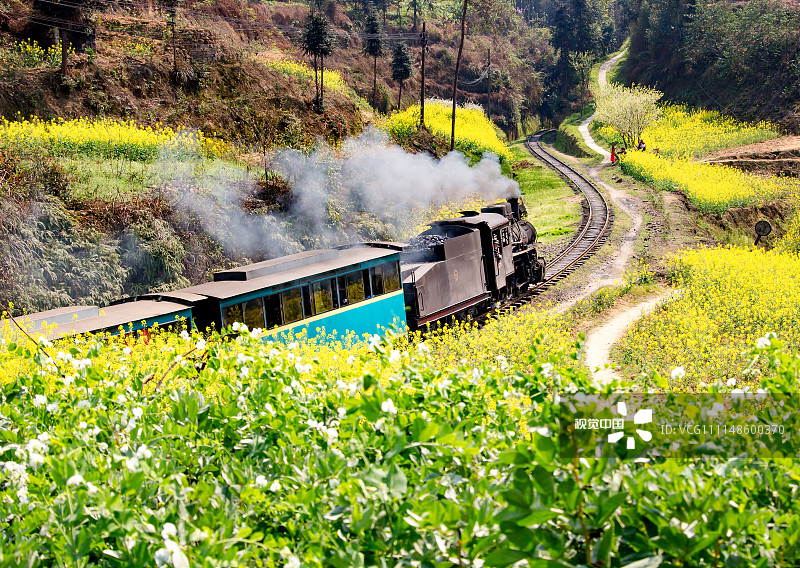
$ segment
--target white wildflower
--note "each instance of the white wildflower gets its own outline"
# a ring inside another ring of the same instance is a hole
[[[161,533],[162,539],[166,540],[177,536],[177,528],[172,522],[168,522],[163,525]]]
[[[392,399],[390,398],[384,401],[383,400],[381,407],[382,411],[387,413],[393,415],[397,414],[397,409],[394,404]]]
[[[686,374],[684,367],[680,366],[675,368],[671,371],[670,377],[671,375],[672,380],[680,380],[684,378]]]
[[[146,445],[142,444],[138,448],[136,452],[136,456],[139,460],[144,459],[148,459],[152,457],[152,452]]]
[[[728,387],[732,387],[736,385],[736,379],[734,378],[730,378],[726,383],[726,384]]]
[[[425,343],[426,342],[420,342],[417,346],[418,354],[423,355],[431,352],[429,348]]]
[[[268,489],[272,492],[276,492],[281,490],[281,485],[279,481],[278,480],[274,480]]]
[[[139,460],[136,456],[126,459],[125,464],[128,470],[132,472],[136,472],[140,464],[139,465]]]
[[[82,475],[76,473],[67,480],[67,486],[73,486],[80,485],[84,483],[84,479]]]
[[[389,358],[389,363],[394,363],[399,362],[401,358],[401,354],[399,350],[391,350]]]
[[[123,354],[126,355],[126,356],[131,354],[132,352],[132,351],[131,347],[127,346],[123,348]]]
[[[375,334],[369,338],[369,343],[368,347],[371,352],[374,352],[380,344],[381,343],[381,339],[379,335]]]
[[[257,487],[262,488],[266,487],[267,483],[267,478],[263,475],[258,475],[255,480],[254,483]]]
[[[37,408],[47,404],[47,398],[43,395],[38,394],[40,395],[35,395],[33,399],[33,406]]]

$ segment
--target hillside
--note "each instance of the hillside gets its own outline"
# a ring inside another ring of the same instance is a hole
[[[753,0],[746,2],[722,2],[711,0],[657,0],[646,3],[634,2],[630,49],[623,71],[628,82],[653,86],[664,92],[668,99],[704,108],[712,108],[748,121],[769,120],[791,134],[800,132],[800,12],[795,0]]]
[[[317,135],[332,141],[360,132],[364,123],[372,121],[372,59],[363,54],[362,24],[363,10],[331,2],[324,9],[337,37],[332,55],[325,60],[326,67],[339,73],[342,87],[328,90],[326,111],[320,116],[313,112],[313,75],[280,62],[308,62],[297,40],[309,10],[305,5],[289,2],[271,4],[214,2],[182,5],[177,15],[174,45],[165,10],[155,6],[115,4],[87,11],[83,16],[94,32],[90,41],[76,33],[70,40],[77,52],[71,57],[66,78],[59,74],[60,51],[29,56],[15,42],[34,40],[45,50],[52,44],[53,27],[40,24],[32,3],[15,2],[0,10],[0,50],[6,63],[0,88],[0,113],[8,117],[16,115],[48,117],[113,116],[135,119],[142,123],[193,126],[250,144],[257,142],[237,124],[236,116],[253,114],[279,136],[294,128],[298,130],[271,143],[310,144]],[[490,48],[492,53],[492,115],[498,125],[514,135],[526,117],[534,117],[543,92],[542,73],[554,57],[546,29],[528,25],[511,10],[504,16],[490,19],[477,10],[470,17],[471,29],[466,39],[460,77],[463,100],[486,103],[487,82],[480,79]],[[415,70],[404,86],[403,108],[419,98],[419,42],[410,17],[399,12],[386,14],[386,52],[378,61],[378,95],[375,105],[381,113],[397,107],[398,86],[390,79],[391,50],[399,40],[411,43]],[[428,14],[427,97],[450,97],[458,36],[451,13]]]

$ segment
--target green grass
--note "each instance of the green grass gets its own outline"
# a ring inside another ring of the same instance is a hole
[[[581,206],[578,200],[573,199],[574,193],[565,181],[547,166],[538,163],[527,151],[521,139],[510,144],[509,147],[515,160],[525,160],[531,166],[518,169],[515,173],[515,179],[520,183],[520,187],[528,212],[528,218],[537,230],[539,241],[544,244],[561,240],[574,230],[575,223],[579,222],[581,217]]]
[[[554,146],[558,151],[581,158],[586,158],[589,164],[598,163],[602,158],[586,145],[579,131],[580,123],[594,113],[595,107],[594,102],[590,101],[581,112],[574,113],[565,118],[558,129],[564,134],[574,139],[574,143],[565,144],[561,136],[555,141]]]
[[[225,180],[237,181],[246,177],[247,173],[242,165],[218,159],[206,159],[184,160],[168,159],[147,163],[123,159],[100,159],[85,157],[77,158],[59,158],[60,163],[71,173],[73,180],[71,187],[74,197],[88,199],[116,200],[146,192],[150,187],[200,178],[212,185],[217,179],[223,184]]]

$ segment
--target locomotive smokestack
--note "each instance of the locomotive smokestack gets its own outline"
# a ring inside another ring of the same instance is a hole
[[[511,206],[512,213],[515,220],[519,221],[521,220],[519,204],[519,198],[515,197],[511,197],[506,199]]]

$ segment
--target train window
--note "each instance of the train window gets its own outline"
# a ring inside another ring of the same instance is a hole
[[[383,280],[384,292],[387,293],[399,290],[403,287],[401,285],[399,264],[396,260],[385,264],[382,266],[383,274]]]
[[[301,287],[303,305],[304,317],[311,317],[314,313],[312,303],[312,299],[310,293],[310,285],[306,285]]]
[[[246,301],[243,305],[244,317],[244,322],[248,327],[250,329],[263,328],[265,324],[264,314],[262,300],[261,298]]]
[[[347,301],[349,305],[364,300],[365,296],[363,276],[361,271],[357,271],[346,274],[346,281]]]
[[[340,305],[339,300],[339,296],[337,284],[337,279],[333,277],[330,281],[331,289],[332,305],[333,309],[338,309]]]
[[[324,313],[333,309],[333,297],[331,287],[331,283],[336,281],[334,280],[324,280],[312,283],[312,294],[313,302],[316,314]]]
[[[281,308],[280,294],[272,294],[264,298],[264,302],[266,319],[266,325],[267,329],[270,329],[281,326],[283,324]]]
[[[281,293],[283,306],[284,323],[291,323],[303,319],[302,298],[301,292],[299,288],[294,288]]]
[[[233,324],[235,322],[243,323],[244,321],[242,310],[242,304],[237,303],[223,308],[222,310],[223,328]]]
[[[338,286],[339,302],[341,307],[345,307],[348,303],[347,292],[347,277],[343,275],[338,277]]]
[[[371,298],[373,295],[371,287],[371,281],[369,268],[362,271],[362,278],[364,289],[365,294],[365,298]]]
[[[383,274],[383,266],[379,265],[370,269],[371,274],[372,286],[372,290],[374,295],[379,295],[384,293]]]

